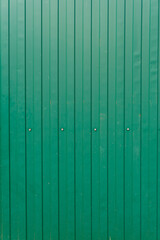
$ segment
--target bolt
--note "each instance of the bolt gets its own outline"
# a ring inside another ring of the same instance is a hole
[[[61,128],[61,131],[64,131],[64,128]]]
[[[97,130],[95,127],[94,129],[95,133]]]
[[[29,132],[33,131],[31,130],[33,129],[29,128]]]
[[[131,129],[128,128],[125,130],[129,131]]]

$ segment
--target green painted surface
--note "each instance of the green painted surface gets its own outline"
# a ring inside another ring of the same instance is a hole
[[[160,4],[158,0],[29,0],[0,0],[0,240],[124,240],[160,240],[160,73],[160,47]]]

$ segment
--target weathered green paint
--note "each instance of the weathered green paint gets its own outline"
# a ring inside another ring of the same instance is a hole
[[[160,47],[160,5],[159,0],[16,0],[0,0],[0,7],[0,240],[34,240],[160,240],[160,235],[160,73]]]

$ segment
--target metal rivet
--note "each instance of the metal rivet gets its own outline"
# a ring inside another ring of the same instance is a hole
[[[61,131],[64,131],[64,128],[61,128]]]
[[[94,129],[95,133],[97,130],[95,127]]]
[[[33,129],[29,128],[29,132],[33,131],[31,130]]]
[[[125,130],[129,131],[131,129],[128,128]]]

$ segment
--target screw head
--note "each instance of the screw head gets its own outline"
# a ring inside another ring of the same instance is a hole
[[[128,128],[125,130],[129,131],[131,129]]]
[[[61,131],[64,131],[64,128],[61,128]]]
[[[29,132],[33,131],[31,130],[33,129],[29,128]]]
[[[95,133],[97,130],[95,127],[94,129]]]

